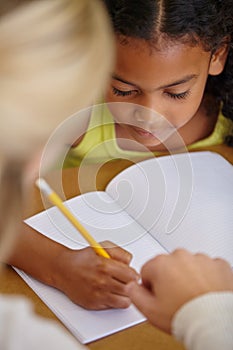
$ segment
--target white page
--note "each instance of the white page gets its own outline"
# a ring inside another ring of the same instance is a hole
[[[204,252],[213,257],[221,257],[227,260],[233,267],[233,166],[218,154],[207,152],[196,152],[189,154],[180,154],[172,156],[151,159],[134,165],[114,178],[108,186],[106,190],[119,204],[149,232],[170,252],[179,247],[185,248],[193,252]]]
[[[110,240],[123,247],[147,233],[145,229],[132,219],[125,211],[120,208],[116,202],[110,198],[106,192],[90,192],[80,196],[75,197],[65,202],[66,205],[73,214],[91,234],[97,241]],[[38,214],[24,221],[39,232],[56,241],[73,249],[78,249],[88,245],[84,239],[73,226],[55,206],[43,212]]]
[[[176,227],[182,219],[183,215],[190,203],[190,195],[192,191],[192,176],[193,172],[191,154],[181,154],[150,159],[136,164],[128,168],[115,177],[107,186],[106,191],[111,197],[115,199],[119,206],[125,210],[129,215],[148,231],[158,223],[165,209],[169,208],[169,214],[168,218],[172,216],[172,208],[176,207],[175,216],[176,222],[174,223]]]
[[[123,246],[133,254],[132,266],[139,271],[142,265],[149,259],[160,253],[167,253],[155,240],[126,213],[119,208],[105,192],[100,192],[96,193],[88,193],[82,196],[75,197],[65,203],[95,238],[98,241],[109,239]],[[63,293],[36,280],[16,268],[16,270],[20,275],[76,337],[83,343],[87,343],[129,327],[145,320],[145,317],[133,306],[127,309],[123,310],[88,311],[74,304]],[[26,220],[26,223],[49,238],[54,240],[73,249],[78,249],[87,244],[81,239],[77,232],[62,214],[55,208],[51,208],[46,211],[38,214]]]

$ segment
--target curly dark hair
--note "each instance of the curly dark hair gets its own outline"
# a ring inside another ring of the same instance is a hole
[[[213,53],[224,44],[228,45],[229,51],[226,63],[223,72],[217,76],[209,76],[207,82],[206,91],[216,98],[217,101],[222,103],[222,112],[224,116],[233,120],[233,0],[129,0],[103,0],[112,19],[114,30],[117,35],[122,36],[122,41],[128,37],[142,39],[155,46],[159,35],[163,35],[169,40],[174,40],[185,41],[192,45],[202,44],[204,49]]]

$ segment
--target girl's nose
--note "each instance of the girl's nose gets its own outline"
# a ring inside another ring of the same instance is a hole
[[[134,115],[135,120],[142,123],[142,122],[146,123],[151,124],[157,121],[161,118],[163,114],[162,107],[155,97],[154,94],[150,93],[152,94],[143,94],[138,97]]]
[[[135,105],[133,119],[135,122],[135,124],[149,130],[152,128],[159,127],[160,124],[164,124],[164,118],[158,113],[154,110],[150,109],[150,108],[138,105]]]

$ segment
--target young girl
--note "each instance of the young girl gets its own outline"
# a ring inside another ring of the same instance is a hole
[[[105,96],[105,102],[123,102],[121,109],[111,104],[103,107],[102,113],[93,111],[86,134],[75,142],[65,162],[65,166],[77,166],[84,157],[91,157],[91,150],[98,144],[103,146],[97,148],[99,157],[103,159],[126,157],[134,158],[146,156],[138,151],[142,150],[156,154],[168,149],[173,151],[181,146],[173,135],[178,133],[189,150],[223,143],[232,144],[233,132],[233,41],[233,9],[232,2],[215,0],[203,1],[175,1],[138,0],[134,1],[122,0],[103,0],[106,6],[112,21],[116,37],[117,51],[116,64],[110,85]],[[148,112],[147,108],[156,111],[156,115]]]

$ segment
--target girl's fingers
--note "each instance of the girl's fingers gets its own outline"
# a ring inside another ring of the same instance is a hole
[[[126,250],[120,247],[109,241],[105,241],[101,242],[101,244],[106,251],[110,254],[111,258],[122,262],[123,263],[129,265],[132,259],[132,254]]]

